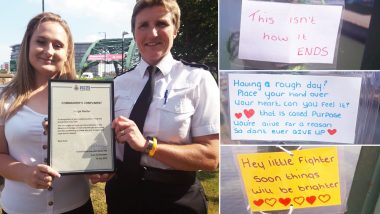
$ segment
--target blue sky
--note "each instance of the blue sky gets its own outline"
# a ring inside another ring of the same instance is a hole
[[[74,42],[93,42],[104,37],[104,33],[98,32],[106,32],[107,38],[121,38],[122,32],[125,31],[130,32],[130,20],[134,4],[137,0],[44,0],[45,4],[45,12],[53,12],[62,16],[68,23],[71,29],[74,38]],[[26,28],[28,21],[37,14],[42,12],[42,0],[9,0],[1,2],[0,23],[1,30],[0,33],[0,65],[9,61],[11,51],[10,46],[20,43]]]

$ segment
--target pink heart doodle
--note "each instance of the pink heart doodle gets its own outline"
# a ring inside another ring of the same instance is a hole
[[[337,131],[336,129],[329,129],[327,130],[330,135],[334,135]]]
[[[238,119],[240,119],[242,117],[242,113],[235,113],[235,117]]]
[[[250,110],[245,109],[244,112],[245,116],[249,119],[251,117],[255,114],[255,111],[252,109],[248,109]]]

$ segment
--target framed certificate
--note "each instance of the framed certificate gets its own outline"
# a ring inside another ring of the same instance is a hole
[[[115,156],[114,133],[111,126],[114,117],[113,94],[113,81],[62,80],[49,80],[49,110],[48,151],[48,164],[54,169],[63,174],[94,173],[102,173],[115,171]]]

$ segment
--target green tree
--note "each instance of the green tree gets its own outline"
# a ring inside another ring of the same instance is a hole
[[[218,53],[218,0],[178,0],[178,3],[181,9],[181,25],[179,34],[175,40],[172,52],[175,58],[191,62],[203,63],[209,66],[211,71],[215,74],[217,73]]]

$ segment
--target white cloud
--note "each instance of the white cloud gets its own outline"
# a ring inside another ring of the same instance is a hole
[[[9,45],[1,44],[0,42],[0,59],[2,59],[2,61],[0,61],[0,65],[4,63],[5,62],[9,62],[10,58],[11,48],[10,49]],[[9,50],[7,51],[4,50]]]
[[[82,42],[95,42],[97,40],[103,39],[103,35],[99,34],[88,34],[90,35],[86,35],[84,38],[84,41]]]
[[[136,0],[45,0],[45,11],[52,11],[61,15],[66,20],[67,20],[71,28],[76,41],[85,42],[92,42],[96,40],[104,38],[103,34],[93,35],[99,32],[107,32],[107,38],[120,38],[123,31],[130,31],[130,22],[132,13]]]
[[[45,1],[45,9],[54,8],[60,14],[66,14],[66,16],[82,17],[85,16],[91,18],[96,22],[103,22],[112,25],[117,25],[121,22],[125,23],[129,23],[131,16],[135,0],[72,0],[63,0],[55,1],[51,0],[49,1]]]

